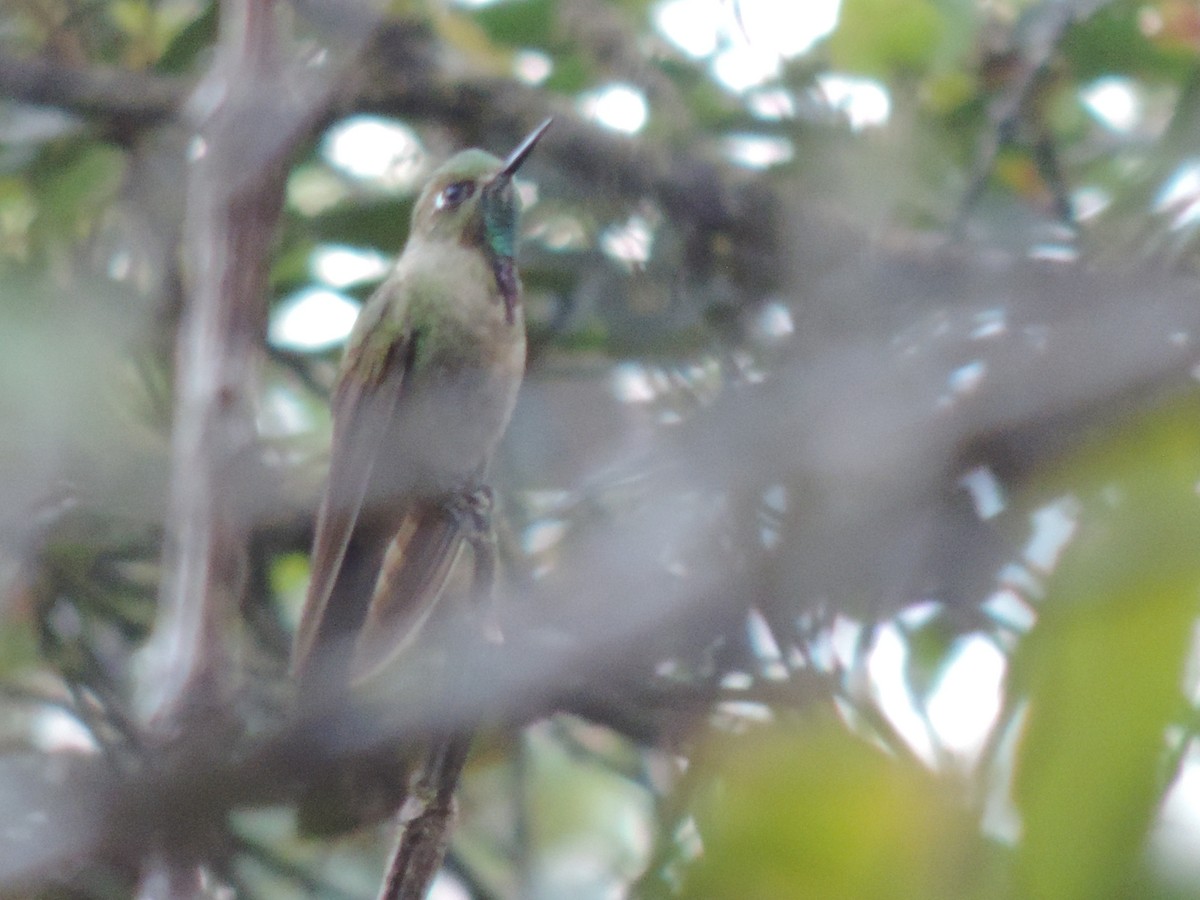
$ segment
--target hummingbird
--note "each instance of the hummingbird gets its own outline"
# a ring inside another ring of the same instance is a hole
[[[460,152],[436,169],[414,205],[408,242],[388,276],[365,304],[350,335],[331,399],[333,430],[330,472],[316,522],[311,561],[311,577],[292,652],[292,674],[303,685],[313,679],[326,690],[368,678],[409,645],[431,612],[458,553],[491,501],[483,480],[490,457],[507,428],[524,374],[526,345],[521,286],[514,259],[520,207],[512,179],[552,122],[547,118],[503,160],[476,148]]]

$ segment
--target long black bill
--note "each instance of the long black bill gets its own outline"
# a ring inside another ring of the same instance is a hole
[[[503,167],[497,175],[497,179],[511,178],[525,161],[541,138],[553,122],[553,117],[546,119],[531,132],[510,154],[504,162]]]
[[[510,153],[499,172],[483,188],[481,200],[491,266],[504,304],[507,324],[514,325],[519,299],[519,285],[514,260],[514,246],[517,224],[518,203],[511,186],[513,176],[533,150],[553,121],[548,118],[536,128]]]

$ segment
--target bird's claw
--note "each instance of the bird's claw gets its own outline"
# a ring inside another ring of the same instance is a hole
[[[474,570],[472,584],[472,594],[476,610],[482,612],[481,630],[486,641],[496,644],[503,643],[503,634],[496,616],[496,610],[493,602],[497,560],[497,541],[494,523],[494,493],[490,487],[481,485],[453,495],[448,505],[449,512],[456,520],[465,540],[472,549]]]

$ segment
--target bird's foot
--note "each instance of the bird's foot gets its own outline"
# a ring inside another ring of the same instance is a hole
[[[472,583],[473,608],[480,614],[480,629],[485,641],[496,644],[503,643],[503,634],[496,615],[494,600],[497,560],[497,541],[494,523],[494,495],[490,487],[480,485],[453,495],[448,505],[449,512],[456,519],[464,539],[471,548],[474,568]]]
[[[454,517],[466,540],[472,544],[481,537],[493,533],[494,492],[486,484],[455,492],[449,496],[447,503],[448,512]]]

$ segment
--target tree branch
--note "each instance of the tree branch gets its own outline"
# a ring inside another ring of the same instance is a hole
[[[98,67],[85,70],[74,69],[43,59],[23,59],[0,53],[0,95],[23,103],[53,107],[90,118],[107,120],[129,127],[146,127],[158,124],[174,115],[188,94],[189,84],[185,79],[156,74]]]
[[[166,735],[182,728],[187,717],[200,712],[205,719],[226,706],[229,666],[225,645],[243,588],[248,529],[241,492],[252,480],[254,430],[251,390],[265,319],[270,252],[283,195],[285,164],[306,112],[281,102],[269,86],[280,86],[282,73],[272,55],[272,0],[240,0],[227,6],[230,19],[211,74],[197,87],[195,105],[215,99],[194,140],[196,156],[190,171],[185,246],[189,294],[177,346],[176,420],[173,439],[172,497],[167,528],[167,559],[162,586],[160,615],[151,644],[153,726]]]
[[[754,283],[767,283],[777,275],[777,225],[773,192],[685,147],[661,145],[619,136],[582,121],[565,104],[553,110],[557,123],[538,153],[582,183],[603,184],[608,196],[631,201],[652,198],[670,215],[704,233],[723,232],[733,238],[747,264],[743,267]],[[482,143],[482,135],[511,134],[515,139],[546,114],[546,92],[508,79],[460,75],[446,71],[429,48],[436,38],[420,20],[392,19],[369,32],[361,9],[349,24],[337,20],[320,4],[305,2],[301,8],[312,21],[369,42],[352,82],[326,107],[324,124],[351,111],[370,112],[449,124],[463,131],[468,143]],[[80,73],[45,61],[0,58],[0,92],[22,101],[53,106],[126,128],[155,125],[179,113],[187,95],[184,81],[172,77],[98,69]],[[279,102],[287,98],[286,87],[275,96]]]

